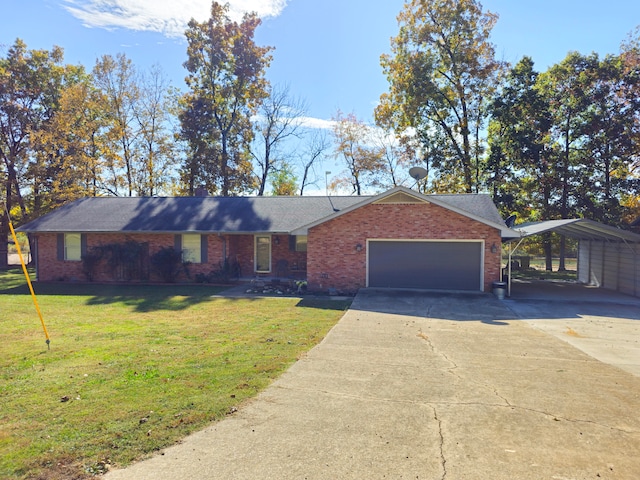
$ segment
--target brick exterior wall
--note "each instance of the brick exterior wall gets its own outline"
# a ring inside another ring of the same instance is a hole
[[[321,291],[333,288],[348,292],[354,292],[366,285],[366,251],[367,239],[453,239],[484,240],[484,291],[491,291],[492,282],[499,280],[500,258],[500,247],[495,254],[491,252],[491,245],[501,246],[500,231],[484,224],[436,205],[429,204],[370,204],[324,223],[310,229],[308,239],[308,257],[307,276],[309,290]],[[359,244],[363,246],[362,250],[358,252],[355,247]]]
[[[83,265],[81,261],[71,261],[57,260],[57,234],[37,234],[37,272],[39,281],[88,281],[83,271]],[[86,234],[88,250],[95,246],[119,243],[130,241],[148,244],[149,257],[164,247],[174,247],[174,234]],[[195,276],[200,273],[207,274],[218,267],[223,257],[223,243],[220,237],[213,235],[207,235],[208,263],[192,264],[188,268],[189,276],[181,274],[177,281],[186,282],[195,280]],[[100,282],[115,282],[122,281],[102,262],[96,270],[93,281]],[[135,281],[143,281],[158,282],[162,281],[154,272],[147,261],[147,267],[148,279],[139,279]]]
[[[255,273],[255,266],[254,258],[255,246],[255,235],[234,235],[228,237],[228,252],[229,258],[235,259],[240,265],[243,278],[262,277],[277,277],[306,278],[306,273],[307,253],[291,250],[289,244],[290,240],[290,236],[286,235],[271,235],[271,271],[266,273]]]
[[[254,235],[207,235],[208,263],[189,265],[189,278],[183,274],[178,280],[184,282],[194,281],[197,274],[208,274],[219,268],[226,257],[240,263],[242,278],[271,277],[307,278],[310,291],[324,291],[331,288],[353,293],[366,285],[366,255],[367,239],[451,239],[484,240],[484,291],[490,291],[492,282],[499,280],[500,250],[492,254],[491,245],[501,245],[500,230],[433,204],[370,204],[309,229],[308,252],[296,252],[291,249],[288,235],[272,235],[272,272],[256,274],[254,262]],[[37,250],[38,280],[43,281],[87,281],[81,261],[61,261],[57,259],[57,234],[37,234]],[[131,241],[148,244],[149,257],[161,248],[174,246],[174,234],[86,234],[87,247]],[[97,271],[93,281],[102,282],[121,281],[103,265]],[[136,281],[160,282],[160,278],[149,268],[147,278]],[[356,251],[356,244],[362,245],[362,251]]]
[[[207,235],[208,250],[206,263],[188,265],[189,276],[182,274],[177,280],[183,282],[194,281],[197,274],[208,274],[217,269],[223,264],[225,251],[225,240],[227,258],[239,262],[243,278],[280,276],[295,278],[306,278],[306,252],[290,251],[288,235],[272,235],[272,272],[261,274],[255,274],[254,259],[254,235],[231,235],[227,236]],[[83,271],[82,261],[62,261],[57,259],[57,234],[37,234],[37,251],[38,281],[88,281]],[[174,234],[86,234],[87,248],[103,245],[132,241],[148,244],[149,257],[164,247],[174,247]],[[114,277],[114,273],[102,262],[97,269],[93,282],[117,282],[122,280]],[[148,267],[148,280],[141,281],[159,282],[162,280]]]

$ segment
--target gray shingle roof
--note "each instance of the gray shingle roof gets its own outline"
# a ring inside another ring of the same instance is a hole
[[[475,216],[500,224],[505,224],[490,196],[486,194],[437,194],[435,195],[427,195],[427,198],[431,198],[440,200],[440,202],[470,213]]]
[[[288,232],[297,227],[330,215],[336,211],[362,201],[361,197],[136,197],[94,197],[77,200],[22,226],[20,231],[33,232],[212,232],[218,233],[265,232]]]
[[[373,196],[287,197],[94,197],[77,200],[22,226],[19,230],[27,232],[153,232],[157,233],[190,232],[231,233],[287,233],[329,217],[344,209],[351,209],[361,203],[367,203],[372,200]],[[434,195],[423,197],[441,205],[446,205],[492,223],[504,224],[489,196],[485,195]]]

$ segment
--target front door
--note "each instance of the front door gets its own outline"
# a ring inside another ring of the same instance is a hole
[[[267,273],[271,271],[271,236],[267,235],[257,235],[255,238],[255,271],[259,273]]]

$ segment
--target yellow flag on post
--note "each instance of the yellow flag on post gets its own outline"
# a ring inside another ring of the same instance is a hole
[[[38,315],[45,334],[47,347],[50,349],[50,338],[36,297],[24,259],[21,250],[15,231],[13,227],[9,213],[5,204],[5,210],[7,217],[9,227],[15,244],[22,268],[24,274]]]

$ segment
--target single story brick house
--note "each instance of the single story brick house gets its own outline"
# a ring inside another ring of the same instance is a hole
[[[397,187],[380,194],[371,196],[228,197],[96,197],[77,200],[23,226],[19,230],[31,234],[38,281],[47,281],[162,281],[149,265],[149,258],[163,248],[172,247],[188,261],[189,277],[183,276],[178,281],[192,281],[221,267],[225,261],[234,263],[242,278],[307,279],[309,291],[337,290],[351,293],[362,287],[433,289],[444,290],[490,291],[492,282],[499,280],[502,239],[519,235],[505,225],[490,197],[484,194],[424,195],[404,187]],[[86,265],[87,253],[101,247],[125,244],[135,245],[127,268],[99,265],[88,275]]]

